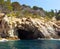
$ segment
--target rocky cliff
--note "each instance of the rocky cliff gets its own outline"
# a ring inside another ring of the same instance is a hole
[[[53,19],[49,21],[47,21],[43,18],[40,19],[36,18],[17,18],[11,17],[7,17],[5,14],[1,13],[0,16],[0,37],[3,38],[8,38],[6,37],[10,38],[8,37],[14,37],[12,38],[17,37],[21,39],[36,39],[40,38],[53,39],[59,39],[60,37],[60,21],[58,21],[55,19]]]

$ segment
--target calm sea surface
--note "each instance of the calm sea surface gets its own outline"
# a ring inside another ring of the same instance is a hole
[[[60,41],[58,40],[20,40],[16,41],[12,41],[4,42],[0,42],[0,49],[60,49]]]

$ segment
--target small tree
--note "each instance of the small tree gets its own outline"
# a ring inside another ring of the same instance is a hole
[[[7,0],[5,1],[4,2],[4,6],[6,10],[7,8],[7,11],[12,11],[11,0]]]
[[[43,10],[43,8],[35,6],[33,6],[34,11],[35,10],[39,10],[37,9],[42,10]]]
[[[54,17],[55,13],[54,14],[54,10],[52,10],[48,12],[46,10],[45,14],[46,12],[46,16],[48,16],[50,18]]]
[[[0,0],[0,5],[3,5],[4,4],[4,0]]]
[[[59,20],[60,20],[60,10],[54,14],[56,14],[56,19]]]
[[[13,2],[12,4],[13,10],[18,11],[20,11],[20,4],[17,2]]]

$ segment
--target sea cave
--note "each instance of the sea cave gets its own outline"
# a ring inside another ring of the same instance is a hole
[[[19,39],[24,40],[31,40],[40,38],[44,38],[44,36],[41,32],[37,31],[36,33],[34,32],[21,29],[17,29],[18,37]]]

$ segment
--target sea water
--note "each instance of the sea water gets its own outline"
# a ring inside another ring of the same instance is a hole
[[[17,41],[10,41],[4,42],[0,42],[0,49],[60,49],[60,40],[19,40]]]

